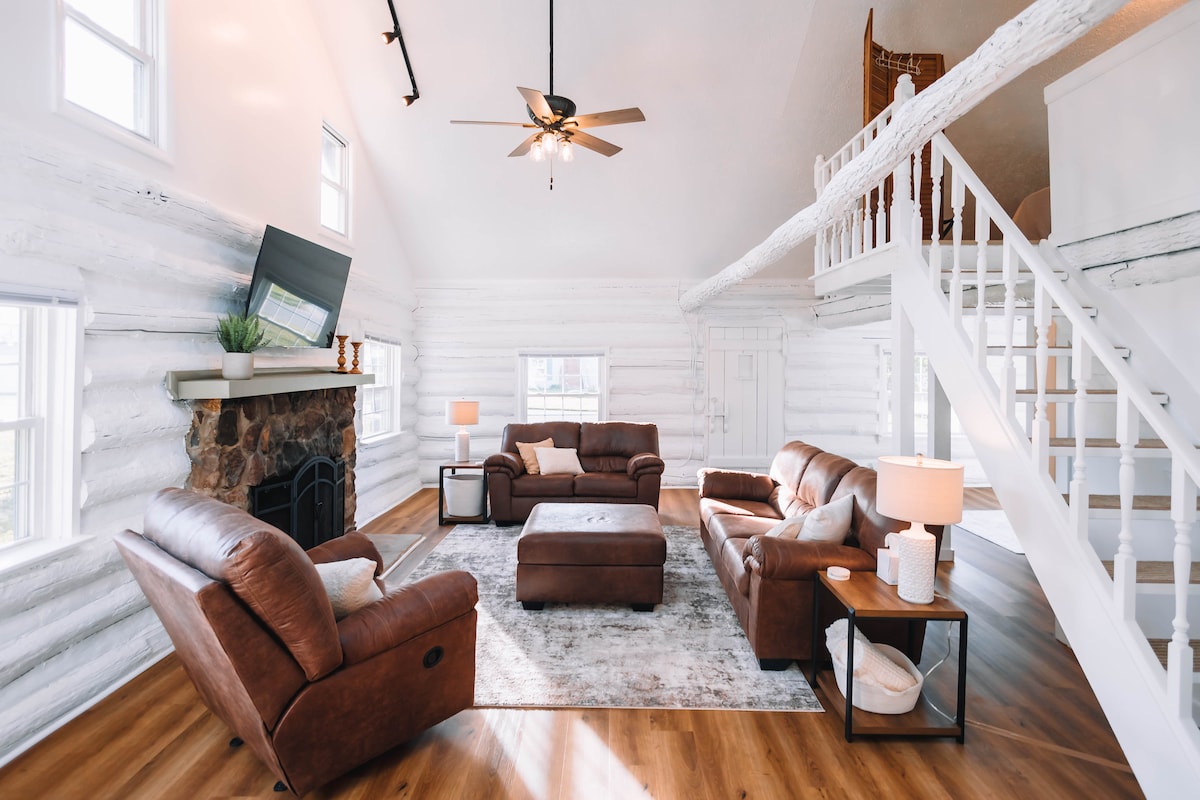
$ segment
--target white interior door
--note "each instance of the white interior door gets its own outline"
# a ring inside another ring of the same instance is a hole
[[[781,326],[710,326],[708,330],[708,465],[764,471],[784,441],[783,415],[784,401],[784,375],[783,330]]]

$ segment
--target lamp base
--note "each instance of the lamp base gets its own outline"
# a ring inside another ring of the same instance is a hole
[[[456,433],[454,458],[456,462],[467,462],[470,460],[469,455],[469,433],[465,427],[461,427],[459,431]]]
[[[936,567],[936,556],[937,542],[933,535],[920,528],[911,527],[899,533],[895,540],[898,551],[899,563],[897,589],[899,598],[911,603],[926,604],[933,602]]]

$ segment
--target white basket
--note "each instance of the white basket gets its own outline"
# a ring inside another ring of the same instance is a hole
[[[453,517],[475,517],[484,515],[485,502],[483,474],[465,474],[463,475],[449,475],[444,477],[444,489],[447,515]]]
[[[923,685],[924,676],[905,654],[893,647],[883,644],[872,645],[889,659],[903,667],[916,679],[916,684],[900,692],[892,691],[880,686],[865,684],[859,681],[854,682],[853,706],[868,712],[883,714],[901,714],[909,712],[915,707]],[[835,654],[832,658],[837,686],[845,697],[846,666],[844,659]]]

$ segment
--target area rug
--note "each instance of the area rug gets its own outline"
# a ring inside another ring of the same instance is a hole
[[[962,520],[956,527],[973,534],[1015,553],[1025,553],[1004,511],[1000,510],[964,510]]]
[[[547,604],[542,612],[525,611],[515,598],[516,544],[521,528],[460,524],[418,565],[411,579],[454,568],[470,571],[479,583],[475,705],[482,707],[606,707],[819,711],[823,710],[796,663],[782,672],[761,671],[694,528],[666,526],[668,552],[664,575],[664,602],[651,613],[634,612],[628,605]]]
[[[383,574],[386,575],[397,566],[405,554],[409,551],[423,538],[416,534],[403,534],[369,533],[366,535],[376,547],[382,558],[384,566]]]

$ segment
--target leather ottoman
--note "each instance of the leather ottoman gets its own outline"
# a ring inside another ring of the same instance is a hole
[[[663,598],[663,567],[666,557],[666,542],[656,510],[650,505],[625,505],[594,503],[540,503],[532,509],[518,542],[518,562],[516,578],[516,597],[527,610],[541,610],[546,602],[576,603],[630,603],[636,611],[651,611]]]

